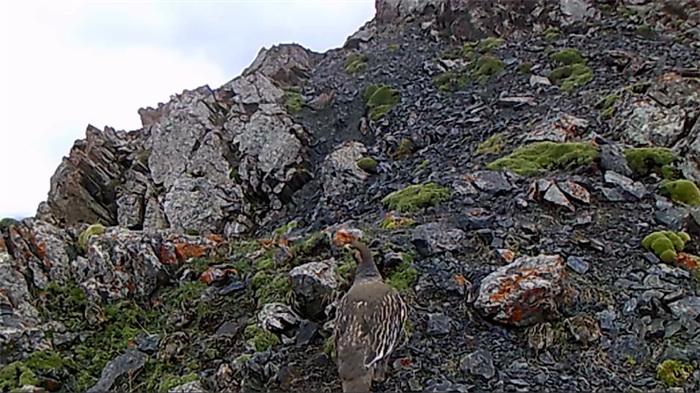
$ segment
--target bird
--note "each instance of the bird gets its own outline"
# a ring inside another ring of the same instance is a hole
[[[357,239],[353,239],[345,246],[352,250],[358,263],[353,284],[338,303],[333,334],[336,362],[344,393],[363,393],[370,392],[372,383],[384,380],[390,356],[405,337],[403,328],[408,318],[408,309],[403,299],[397,291],[385,283],[375,263],[370,249]]]

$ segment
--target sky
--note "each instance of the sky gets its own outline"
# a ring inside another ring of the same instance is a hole
[[[318,52],[342,46],[346,38],[374,16],[374,0],[323,0],[133,1],[60,1],[0,0],[0,217],[20,218],[34,215],[40,202],[47,199],[51,177],[76,140],[83,139],[88,123],[102,130],[106,126],[128,131],[141,128],[137,109],[168,101],[171,95],[206,85],[216,88],[237,76],[252,62],[261,48],[283,43],[297,43]]]

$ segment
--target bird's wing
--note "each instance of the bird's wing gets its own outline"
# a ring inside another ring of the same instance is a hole
[[[394,350],[399,340],[403,327],[404,322],[407,317],[407,308],[400,295],[395,290],[391,289],[383,295],[375,299],[376,304],[372,307],[368,308],[369,312],[364,314],[364,320],[369,332],[367,336],[370,350],[366,351],[365,364],[368,368],[378,361],[388,357]]]

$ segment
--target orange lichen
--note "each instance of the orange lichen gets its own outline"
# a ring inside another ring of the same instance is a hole
[[[345,228],[341,228],[334,233],[333,240],[333,245],[337,247],[342,247],[342,246],[350,243],[355,240],[359,240],[357,236]]]
[[[39,242],[36,244],[37,252],[37,256],[41,259],[43,260],[46,256],[46,244],[43,242]]]
[[[176,253],[177,257],[179,261],[184,261],[190,258],[195,258],[203,256],[207,253],[207,247],[195,244],[186,243],[182,242],[175,243]]]
[[[233,268],[224,268],[224,269],[213,267],[211,267],[201,275],[199,279],[202,282],[206,284],[210,284],[211,282],[215,282],[220,281],[226,278],[231,274],[238,274],[237,270]]]
[[[206,235],[206,237],[207,239],[217,243],[220,243],[224,241],[225,240],[222,236],[214,234],[210,234]]]
[[[694,269],[698,268],[699,258],[693,255],[681,252],[679,252],[676,257],[676,265],[689,269]]]
[[[0,250],[4,250],[8,247],[6,247],[4,239],[1,236],[0,239]]]
[[[460,287],[465,285],[467,280],[461,275],[457,274],[456,276],[455,274],[455,279]]]

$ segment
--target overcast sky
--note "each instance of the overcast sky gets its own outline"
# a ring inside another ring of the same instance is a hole
[[[214,89],[235,77],[252,62],[261,47],[294,42],[319,52],[342,46],[346,38],[374,16],[374,0],[315,0],[141,1],[58,1],[0,0],[0,218],[33,216],[40,202],[46,199],[53,173],[76,139],[83,139],[87,125],[127,130],[141,128],[137,109],[168,101],[170,95],[207,84]]]

